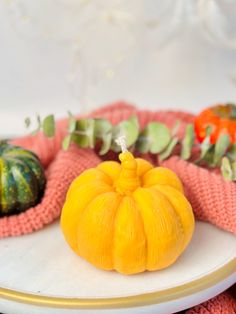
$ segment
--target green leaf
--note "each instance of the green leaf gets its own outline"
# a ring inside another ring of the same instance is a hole
[[[148,126],[148,133],[150,140],[151,143],[150,148],[150,152],[154,154],[160,153],[162,151],[166,148],[169,143],[171,139],[170,131],[169,130],[166,125],[163,124],[158,122],[150,122]]]
[[[171,154],[173,150],[177,144],[179,140],[178,139],[176,136],[175,138],[174,138],[170,141],[168,145],[165,149],[164,151],[159,154],[159,160],[162,161],[168,158]]]
[[[191,155],[191,151],[194,144],[195,136],[195,134],[193,124],[189,124],[186,126],[185,135],[185,136],[182,142],[181,157],[182,159],[187,160],[189,159]]]
[[[96,141],[96,137],[97,138],[102,140],[102,145],[100,149],[99,154],[102,155],[106,154],[109,150],[111,146],[112,139],[112,135],[111,130],[112,132],[112,127],[111,123],[107,120],[106,119],[96,118],[98,119],[94,119],[94,136]]]
[[[112,127],[111,123],[108,120],[99,118],[96,119],[94,119],[95,123],[94,128],[94,134],[96,138],[101,138],[103,139],[105,135],[112,131]]]
[[[180,120],[177,120],[175,123],[174,127],[172,128],[171,133],[172,137],[174,137],[177,133],[179,130],[181,124]]]
[[[24,121],[25,127],[28,128],[30,127],[31,123],[31,121],[29,117],[26,117]]]
[[[230,115],[232,119],[236,119],[236,104],[232,103],[230,103],[226,104],[231,106],[231,110]]]
[[[200,145],[200,156],[195,162],[196,164],[201,163],[199,162],[203,160],[211,165],[213,157],[212,153],[212,150],[213,144],[211,144],[210,140],[210,136],[212,132],[213,127],[209,125],[206,129],[206,136],[202,143]]]
[[[143,131],[140,136],[137,146],[140,152],[145,153],[149,151],[154,154],[160,153],[162,151],[166,148],[169,143],[171,139],[171,137],[169,129],[164,124],[157,122],[150,122]]]
[[[236,161],[236,143],[234,143],[230,148],[227,154],[227,155],[230,159],[232,161]]]
[[[42,125],[41,124],[41,119],[39,115],[36,115],[36,119],[37,125],[36,129],[31,132],[31,135],[35,136],[41,129]]]
[[[205,160],[203,161],[210,167],[215,167],[214,164],[213,159],[214,161],[214,145],[211,146],[211,147],[204,156],[205,157],[201,160]]]
[[[71,134],[69,134],[63,139],[62,146],[63,150],[68,150],[69,147],[71,142],[72,138]]]
[[[76,118],[69,112],[68,127],[68,132],[71,133],[75,131],[76,130],[77,122]]]
[[[111,146],[112,136],[112,135],[113,134],[109,133],[107,134],[106,134],[102,140],[102,144],[101,148],[99,152],[100,155],[105,155],[109,150]]]
[[[53,137],[55,134],[55,122],[54,117],[53,115],[49,115],[43,119],[42,127],[43,129],[44,134],[48,137]]]
[[[139,130],[139,122],[137,116],[131,116],[128,121],[129,121],[135,125],[138,130]]]
[[[150,144],[149,139],[145,134],[145,130],[142,132],[141,132],[135,145],[135,149],[137,149],[140,153],[144,154],[148,152],[150,148]]]
[[[38,126],[41,126],[41,118],[39,114],[37,114],[36,117],[37,122]]]
[[[169,129],[164,124],[157,122],[150,122],[146,127],[141,133],[136,144],[136,149],[142,153],[146,153],[149,151],[154,154],[162,152],[168,145],[170,143],[171,137]]]
[[[213,162],[213,166],[217,166],[226,152],[230,144],[230,138],[228,134],[224,134],[222,133],[217,140],[216,145],[215,143],[214,157]]]
[[[233,173],[229,159],[227,157],[223,157],[223,158],[221,162],[221,173],[225,180],[231,181],[233,178]]]
[[[72,133],[72,141],[76,143],[79,146],[83,148],[88,148],[86,147],[94,148],[94,119],[89,118],[85,118],[76,121],[76,130]]]
[[[231,163],[232,173],[233,171],[232,180],[235,181],[236,181],[236,161],[234,161]]]
[[[210,137],[211,133],[212,133],[213,129],[212,125],[208,125],[206,128],[205,132],[206,136],[206,137]]]
[[[116,152],[120,152],[120,146],[114,141],[120,136],[125,136],[127,149],[128,148],[134,144],[138,138],[139,132],[139,128],[138,121],[136,117],[132,117],[127,120],[125,120],[121,122],[117,125],[113,127],[112,134],[112,142],[111,149]]]
[[[213,146],[210,142],[210,136],[207,136],[201,144],[200,147],[201,152],[200,155],[200,160],[204,159],[206,155],[212,147]]]

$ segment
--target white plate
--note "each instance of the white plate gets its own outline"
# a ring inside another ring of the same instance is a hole
[[[115,272],[109,272],[98,270],[74,254],[67,245],[64,240],[57,222],[38,232],[23,237],[0,239],[0,298],[0,311],[8,314],[61,313],[71,313],[72,309],[76,309],[76,313],[159,313],[170,313],[190,307],[216,295],[226,289],[236,281],[236,237],[232,234],[223,231],[209,224],[197,222],[195,234],[191,243],[185,252],[174,265],[165,270],[153,272],[146,272],[138,275],[124,276]]]

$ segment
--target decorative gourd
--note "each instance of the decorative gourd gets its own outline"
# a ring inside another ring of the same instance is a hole
[[[0,145],[0,216],[13,214],[21,212],[32,206],[36,205],[43,192],[45,184],[45,180],[44,171],[37,156],[32,152],[17,146],[13,146],[5,142],[1,142]]]
[[[211,127],[211,133],[210,140],[212,144],[215,144],[219,136],[222,132],[227,133],[230,137],[231,143],[236,142],[236,105],[232,104],[223,104],[221,105],[217,105],[206,109],[201,112],[195,119],[195,131],[198,139],[201,143],[205,139],[206,135],[206,131],[208,127]]]
[[[110,161],[103,162],[96,167],[85,171],[73,181],[68,191],[66,201],[63,208],[61,218],[61,227],[67,242],[76,253],[97,267],[106,270],[114,269],[123,274],[134,274],[147,270],[152,271],[164,268],[174,263],[187,246],[192,236],[194,228],[194,218],[191,206],[183,194],[183,187],[176,174],[167,168],[159,167],[155,168],[148,162],[139,158],[135,159],[131,153],[122,148],[122,152],[119,156],[121,163]]]

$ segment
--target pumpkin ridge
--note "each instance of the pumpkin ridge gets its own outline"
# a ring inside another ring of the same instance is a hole
[[[140,217],[140,219],[142,223],[143,232],[145,237],[145,269],[147,269],[147,251],[148,253],[147,244],[147,236],[146,231],[144,225],[144,221],[142,216],[141,213],[138,202],[136,200],[133,196],[133,195],[131,196],[135,204]]]
[[[66,196],[66,200],[62,210],[61,217],[61,226],[64,231],[65,238],[67,239],[68,237],[71,238],[71,236],[70,232],[73,232],[73,236],[74,242],[73,244],[69,239],[70,246],[74,248],[77,252],[77,238],[76,233],[78,222],[81,216],[82,212],[81,211],[80,215],[74,216],[76,217],[69,215],[68,217],[68,213],[70,213],[67,208],[68,204],[67,200],[71,198],[71,194],[76,193],[77,200],[78,198],[79,200],[81,191],[90,187],[90,192],[92,188],[96,191],[97,187],[93,182],[88,182],[78,187],[75,187],[73,190],[69,189]],[[73,230],[70,230],[69,235],[66,227],[64,230],[64,226],[66,226],[68,220],[73,220],[74,224]],[[87,207],[93,200],[95,196],[90,196],[83,210],[84,211]],[[111,192],[108,190],[104,191],[103,190],[100,194],[97,190],[96,193],[97,194],[95,197],[107,192]],[[104,183],[104,187],[107,186],[106,189],[111,188],[109,185],[103,182]],[[72,208],[77,207],[77,204],[73,204]]]
[[[172,203],[169,198],[167,194],[165,194],[161,191],[157,188],[159,187],[156,188],[156,186],[154,186],[150,187],[151,191],[153,188],[156,192],[156,189],[166,200],[170,205],[173,210],[175,214],[175,218],[177,219],[179,226],[184,236],[182,240],[182,246],[181,244],[182,249],[184,248],[185,238],[186,236],[185,231],[183,227],[182,222],[178,213],[176,210],[175,206]],[[173,187],[174,189],[178,191],[179,190]]]
[[[2,200],[1,199],[2,209],[3,215],[11,213],[15,207],[19,208],[18,196],[17,185],[17,181],[16,181],[12,172],[11,166],[11,162],[7,159],[0,158],[1,162],[1,188],[2,188],[1,192]]]
[[[105,191],[107,192],[103,192],[97,195],[88,201],[88,202],[85,206],[80,214],[79,218],[78,216],[77,219],[77,228],[74,230],[76,231],[75,238],[76,247],[78,250],[78,241],[77,232],[79,221],[86,211],[93,201],[94,201],[102,195],[105,194],[113,192],[114,191]]]
[[[142,217],[139,210],[136,205],[136,203],[132,195],[127,195],[123,197],[121,196],[120,202],[118,207],[117,207],[115,220],[114,221],[113,238],[113,260],[113,269],[114,269],[121,273],[126,274],[133,274],[133,270],[132,272],[128,271],[121,271],[121,269],[114,264],[116,258],[114,254],[115,250],[114,248],[115,242],[114,240],[115,238],[117,227],[116,229],[117,218],[118,214],[122,204],[123,204],[124,199],[131,199],[134,204],[135,204],[134,208],[135,208],[137,215],[138,213],[139,220],[142,225],[142,230],[145,241],[145,245],[144,249],[145,255],[145,260],[143,269],[140,271],[135,271],[134,273],[142,272],[146,269],[147,251],[147,241]],[[130,268],[130,265],[129,266]]]
[[[81,185],[73,185],[75,186],[71,186],[67,192],[66,199],[66,200],[71,197],[69,196],[74,193],[74,192],[79,193],[80,189],[81,189]],[[92,183],[97,183],[98,185],[102,184],[108,188],[112,189],[112,187],[112,186],[100,179],[96,179],[92,181],[94,182]],[[89,182],[85,183],[83,183],[83,187],[86,186],[84,187],[91,185],[91,183]],[[114,190],[110,190],[112,191]]]
[[[175,212],[168,211],[168,220],[171,219],[171,228],[173,228],[174,234],[174,238],[165,238],[162,234],[167,232],[166,225],[167,220],[161,220],[166,217],[161,206],[157,205],[153,206],[155,203],[155,199],[160,197],[155,195],[157,191],[153,189],[149,188],[139,188],[134,192],[136,200],[140,209],[140,212],[143,218],[144,225],[144,229],[147,233],[147,253],[148,251],[146,269],[150,271],[165,268],[173,263],[179,257],[182,241],[181,239],[181,243],[177,243],[176,235],[179,233],[178,224],[173,223],[173,212],[176,217]],[[156,244],[153,243],[154,238],[152,233],[148,233],[149,228],[158,231],[155,236],[156,240],[155,239]],[[145,207],[142,203],[141,199],[149,194],[149,200],[145,202]],[[162,218],[157,222],[159,223],[154,223],[155,219],[155,216]],[[168,256],[162,252],[166,249],[169,254]],[[161,228],[164,221],[164,225],[164,229]],[[165,247],[161,247],[163,242]],[[139,193],[145,193],[145,196]],[[154,255],[150,253],[155,251]],[[147,212],[151,213],[148,215],[146,215]],[[161,198],[165,200],[167,198]],[[161,233],[159,231],[157,230],[161,230]],[[148,245],[150,243],[151,246]]]
[[[95,167],[90,169],[93,169],[102,174],[108,179],[106,180],[110,183],[105,182],[103,178],[99,178],[96,180],[98,180],[102,181],[111,186],[112,186],[112,178],[107,174],[109,173],[107,173],[101,169],[97,167]]]
[[[149,170],[143,175],[143,188],[150,188],[156,184],[164,186],[171,186],[183,193],[183,187],[181,182],[177,175],[171,170],[165,167],[157,167]]]
[[[5,157],[15,157],[17,158],[18,156],[23,157],[27,157],[33,160],[38,162],[39,160],[39,159],[36,154],[35,155],[32,151],[28,151],[24,150],[20,147],[9,147],[9,146],[5,148],[4,149],[1,154]]]
[[[86,219],[82,216],[87,212],[88,208],[100,198],[105,195],[111,194],[115,195],[117,194],[113,191],[106,191],[108,192],[104,192],[98,195],[89,201],[89,203],[84,207],[83,211],[82,211],[77,224],[77,228],[76,231],[80,229],[79,223],[81,222],[79,221],[86,221]],[[81,255],[78,243],[78,232],[76,232],[76,243],[77,251],[80,256],[84,258],[88,261],[91,262],[87,255],[86,257],[82,251],[82,254]],[[114,264],[113,260],[113,256],[114,255],[110,254],[111,262],[112,260],[112,264],[111,271],[113,268],[113,264]],[[111,250],[113,246],[113,238],[111,238]],[[113,220],[114,222],[115,220],[115,215]],[[116,216],[117,211],[117,209],[115,214]],[[114,234],[114,229],[113,232]],[[119,202],[120,204],[120,201]],[[98,265],[97,266],[98,268]]]
[[[43,169],[39,162],[37,162],[38,160],[33,156],[31,157],[26,154],[24,157],[22,153],[21,155],[23,156],[17,156],[15,153],[14,155],[8,154],[4,154],[4,159],[11,161],[14,164],[21,164],[23,167],[27,166],[31,175],[33,178],[35,189],[32,194],[33,197],[35,193],[39,196],[35,199],[40,199],[42,196],[46,182]],[[31,192],[31,188],[29,188]]]
[[[29,197],[29,193],[33,204],[37,199],[36,194],[38,194],[38,187],[36,181],[37,180],[33,172],[32,172],[30,167],[21,161],[15,160],[15,161],[12,165],[11,171],[14,178],[15,182],[18,182],[17,189],[17,198],[19,203],[22,203],[20,207],[24,207],[29,204],[28,203],[26,204],[19,200],[20,194],[20,189],[24,187],[25,188],[25,192],[28,196],[24,199],[28,201]],[[26,168],[30,174],[30,180],[33,182],[28,182],[25,176],[26,174],[25,175]],[[20,165],[24,168],[24,172],[20,171],[18,165]],[[19,182],[20,179],[20,184]]]
[[[9,167],[9,163],[8,161],[3,159],[4,158],[0,158],[0,168],[1,178],[0,183],[1,181],[1,209],[3,214],[7,214],[9,211],[7,207],[6,192],[6,186],[3,182],[3,180],[7,182],[8,182],[7,178],[5,177],[10,176],[11,176],[11,179],[14,179],[12,175],[7,171],[6,171]],[[10,211],[11,213],[11,208]],[[5,190],[4,188],[5,186]]]
[[[68,190],[67,195],[68,196],[70,195],[72,191],[76,190],[78,188],[83,184],[86,184],[86,182],[91,181],[97,181],[105,184],[111,187],[111,183],[112,183],[109,177],[101,171],[98,170],[100,169],[95,168],[91,168],[86,170],[81,174],[81,175],[73,180]],[[95,174],[99,173],[106,177],[108,182],[105,181],[104,178],[100,178]]]
[[[172,200],[173,195],[172,194],[163,192],[162,189],[163,188],[160,184],[160,186],[156,185],[157,186],[153,186],[153,188],[158,190],[161,194],[165,196],[172,205],[177,215],[180,220],[181,225],[183,229],[184,237],[183,250],[185,249],[189,242],[193,234],[193,230],[189,235],[189,230],[185,229],[187,228],[183,225],[186,224],[186,217],[184,218],[180,218],[183,217],[181,214],[179,214],[174,204],[173,203],[173,198]],[[169,186],[166,188],[172,191],[173,189],[178,196],[178,193],[185,201],[187,205],[188,203],[191,209],[191,205],[183,193],[182,193],[173,187]],[[188,225],[194,225],[194,216],[192,212],[185,208],[183,212],[184,213],[189,212],[192,218],[191,224],[189,221]]]
[[[24,162],[29,168],[34,176],[37,182],[38,180],[39,184],[39,190],[41,193],[44,189],[46,181],[44,176],[43,175],[43,170],[40,164],[34,162],[34,158],[31,158],[27,156],[26,157],[18,156],[17,160]]]
[[[115,178],[118,174],[117,175],[117,170],[119,174],[121,167],[121,166],[118,162],[110,160],[109,161],[105,161],[100,164],[95,168],[100,171],[109,177],[109,179],[113,185]]]
[[[114,252],[115,250],[114,246],[115,240],[114,242],[115,236],[116,224],[118,211],[120,207],[122,201],[122,197],[120,197],[120,200],[118,205],[116,211],[114,219],[113,229],[112,238],[112,245],[111,249],[112,261],[112,269],[115,269],[115,265],[114,260],[115,262],[115,256]]]

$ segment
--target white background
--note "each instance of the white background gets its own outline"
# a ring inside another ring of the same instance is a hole
[[[81,19],[81,9],[76,7],[74,0],[67,1],[57,0],[57,6],[49,5],[50,1],[0,0],[0,135],[26,134],[23,121],[25,116],[34,117],[35,113],[45,114],[54,113],[58,117],[64,116],[69,109],[74,113],[86,111],[106,103],[120,99],[126,100],[139,106],[156,110],[163,108],[182,109],[197,112],[203,107],[218,102],[236,100],[236,51],[222,46],[216,42],[209,41],[199,27],[199,23],[195,21],[184,24],[181,30],[163,46],[156,44],[158,31],[147,38],[141,23],[137,23],[127,30],[122,22],[114,26],[109,24],[106,8],[97,15],[98,9],[90,10],[87,14],[87,22]],[[128,15],[120,18],[133,20],[133,16]],[[136,1],[143,4],[143,10],[147,9],[143,1]],[[149,1],[152,5],[156,10],[155,1]],[[130,2],[134,7],[136,2]],[[91,2],[90,7],[96,6]]]

